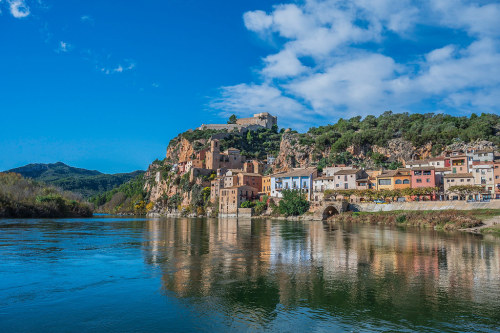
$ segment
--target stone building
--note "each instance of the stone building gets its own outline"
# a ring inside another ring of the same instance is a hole
[[[258,190],[253,187],[244,185],[221,189],[220,191],[219,210],[219,214],[228,215],[237,214],[242,202],[246,201],[250,201],[256,199],[258,194]]]
[[[241,155],[239,150],[234,148],[230,148],[223,152],[220,151],[220,145],[219,140],[212,140],[210,150],[206,154],[205,165],[207,169],[216,170],[220,168],[233,169],[242,169],[245,158]]]
[[[264,171],[264,167],[263,163],[257,160],[252,160],[244,162],[243,167],[243,171],[247,173],[251,173],[262,174]]]
[[[245,118],[241,118],[236,120],[236,124],[203,124],[197,129],[201,130],[212,129],[217,130],[221,130],[225,129],[229,131],[238,130],[236,131],[243,132],[249,130],[256,130],[260,128],[264,128],[271,129],[275,125],[277,125],[277,117],[273,116],[266,112],[255,114],[254,113],[253,117]]]

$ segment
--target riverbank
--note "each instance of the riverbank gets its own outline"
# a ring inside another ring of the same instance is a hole
[[[462,211],[454,210],[428,211],[393,211],[371,212],[347,212],[331,217],[328,221],[337,222],[349,222],[375,224],[381,224],[422,227],[427,228],[433,228],[437,230],[460,230],[470,232],[476,232],[481,229],[494,226],[493,221],[500,220],[500,209],[479,209],[477,210]]]
[[[89,204],[82,202],[78,196],[71,192],[63,191],[59,189],[30,179],[26,179],[15,173],[0,173],[0,218],[51,218],[74,217],[92,217],[93,212]]]

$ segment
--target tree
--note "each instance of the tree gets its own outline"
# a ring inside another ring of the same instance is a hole
[[[447,190],[451,193],[457,193],[461,198],[463,197],[467,198],[466,197],[473,194],[479,194],[483,190],[482,186],[476,185],[454,185],[456,186],[452,186]]]
[[[234,114],[230,116],[227,122],[229,124],[236,124],[237,120],[236,114],[235,116]]]
[[[296,190],[283,190],[282,195],[283,193],[283,199],[279,203],[279,210],[280,214],[287,216],[296,216],[301,215],[308,211],[309,207],[309,203],[303,194]]]

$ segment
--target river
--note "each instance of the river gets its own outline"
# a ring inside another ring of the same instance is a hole
[[[137,332],[246,331],[309,332],[356,331],[494,332],[500,330],[500,240],[466,233],[365,225],[343,225],[318,222],[297,222],[268,220],[164,219],[97,217],[88,219],[40,219],[0,220],[0,332]]]

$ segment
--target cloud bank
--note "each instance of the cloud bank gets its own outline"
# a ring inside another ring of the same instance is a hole
[[[221,87],[219,96],[210,103],[211,107],[225,113],[247,114],[253,112],[268,111],[290,119],[312,124],[321,119],[332,120],[336,118],[380,113],[386,110],[403,111],[444,111],[456,113],[481,112],[499,112],[500,98],[500,3],[493,1],[472,2],[463,0],[394,1],[386,0],[308,0],[298,3],[286,3],[275,6],[270,13],[258,10],[248,12],[243,15],[244,26],[259,38],[278,46],[275,52],[263,57],[256,81]]]

